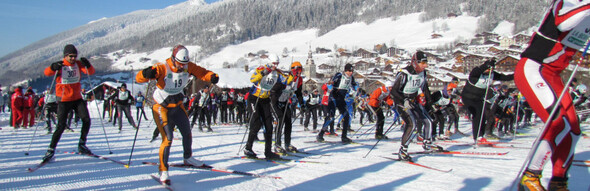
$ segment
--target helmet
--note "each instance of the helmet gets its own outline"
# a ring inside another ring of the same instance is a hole
[[[291,67],[292,70],[298,68],[296,67],[302,68],[302,66],[300,62],[296,61],[292,63],[290,67]]]
[[[179,45],[175,46],[172,53],[172,57],[174,60],[175,61],[183,64],[187,64],[189,61],[189,54],[187,49],[182,45]]]
[[[278,65],[280,61],[278,56],[275,54],[270,54],[268,57],[268,58],[270,61],[272,63],[276,65]]]
[[[384,85],[386,86],[384,87],[393,87],[394,83],[391,81],[386,81]]]
[[[576,89],[576,90],[582,94],[585,94],[587,91],[587,87],[583,84],[581,84],[577,86]]]

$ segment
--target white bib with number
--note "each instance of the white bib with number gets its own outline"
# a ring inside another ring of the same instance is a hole
[[[79,68],[77,64],[72,65],[74,66],[63,66],[61,69],[61,84],[72,84],[79,83],[80,81],[80,72]]]
[[[423,85],[426,80],[425,79],[424,72],[423,72],[416,74],[411,74],[406,70],[402,70],[406,75],[407,73],[407,81],[403,90],[403,93],[406,94],[413,94],[418,92],[419,90]]]
[[[168,96],[183,93],[183,89],[187,86],[189,77],[188,73],[184,71],[182,71],[178,73],[172,72],[168,64],[165,64],[167,70],[166,75],[164,79],[165,84],[163,89],[158,88],[154,91],[153,96],[154,100],[158,103],[163,103],[163,102]]]
[[[487,75],[481,75],[480,77],[474,86],[479,88],[482,89],[486,89],[488,85],[488,79],[490,79],[490,80],[494,78],[493,72],[492,74],[491,72],[491,76]]]
[[[260,93],[271,91],[270,90],[278,80],[278,74],[276,71],[272,71],[271,73],[263,77],[259,83],[259,87],[263,92]]]

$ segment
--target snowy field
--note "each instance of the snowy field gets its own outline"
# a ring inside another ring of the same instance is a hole
[[[193,133],[193,144],[194,156],[215,167],[281,177],[283,179],[257,178],[216,172],[170,167],[171,180],[176,190],[466,190],[508,190],[527,154],[530,146],[538,132],[538,128],[523,129],[523,135],[517,136],[515,140],[501,140],[507,143],[497,144],[507,148],[480,147],[476,149],[462,144],[472,142],[469,137],[452,136],[457,142],[439,142],[447,150],[462,151],[492,152],[496,153],[509,152],[501,156],[473,155],[413,155],[415,162],[433,167],[452,171],[445,173],[383,158],[384,156],[393,158],[400,146],[399,139],[401,133],[398,127],[387,135],[393,140],[381,141],[368,157],[363,158],[375,142],[373,134],[367,136],[351,137],[360,144],[350,144],[310,143],[316,135],[304,130],[297,119],[294,128],[292,144],[303,150],[317,155],[308,155],[304,158],[286,157],[301,160],[321,162],[328,164],[296,163],[292,162],[280,164],[253,160],[236,158],[245,128],[235,125],[213,125],[214,133],[203,133],[194,128]],[[149,174],[158,174],[157,166],[143,165],[142,162],[158,162],[159,139],[152,143],[148,143],[155,127],[149,115],[147,122],[142,120],[130,168],[108,161],[85,156],[56,152],[56,161],[45,166],[34,172],[29,172],[25,169],[39,164],[52,136],[45,134],[44,123],[39,125],[37,135],[33,138],[34,128],[15,131],[8,125],[8,115],[0,113],[0,190],[163,190],[164,188],[151,178]],[[95,103],[90,102],[92,125],[87,146],[96,154],[126,162],[129,158],[135,132],[125,120],[122,134],[110,123],[104,123],[109,144],[107,145]],[[569,190],[590,190],[590,172],[587,167],[572,166],[570,170]],[[61,151],[74,151],[77,147],[80,127],[76,127],[74,132],[65,132],[57,148]],[[590,160],[590,138],[580,138],[577,146],[575,160]],[[182,163],[182,149],[180,140],[174,140],[170,158],[171,163]],[[544,170],[542,182],[546,186],[551,176],[551,168],[549,163]],[[471,135],[470,123],[461,118],[460,130]],[[254,143],[254,151],[263,157],[263,143]],[[421,146],[413,143],[410,147],[410,151],[422,151]],[[357,129],[361,126],[354,119],[352,129]],[[339,138],[326,136],[327,141],[339,141]],[[27,157],[25,154],[32,139],[32,146]],[[357,136],[371,126],[362,127]],[[583,129],[588,132],[589,125],[584,124]],[[385,128],[391,123],[387,120]],[[134,107],[131,111],[135,117]],[[537,127],[542,125],[537,121]]]

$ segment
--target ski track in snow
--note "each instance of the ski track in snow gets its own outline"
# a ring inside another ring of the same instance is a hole
[[[194,157],[217,168],[223,168],[259,174],[283,177],[282,179],[258,178],[192,169],[170,167],[170,174],[173,186],[177,190],[381,190],[508,190],[528,153],[528,149],[516,148],[501,148],[457,146],[464,143],[449,143],[441,144],[445,149],[452,150],[487,152],[510,152],[502,156],[466,155],[412,155],[416,162],[440,169],[453,169],[449,174],[419,167],[405,163],[385,159],[379,156],[390,156],[395,158],[400,145],[399,138],[402,134],[398,127],[387,135],[394,140],[381,141],[368,157],[363,158],[375,142],[373,134],[352,139],[367,145],[351,144],[347,145],[312,143],[303,143],[315,140],[315,134],[304,130],[296,119],[293,129],[292,144],[301,150],[317,154],[330,154],[330,156],[310,156],[305,158],[285,157],[290,159],[325,162],[330,164],[288,163],[289,166],[260,161],[235,158],[245,129],[236,125],[216,125],[212,127],[216,133],[204,133],[195,128],[192,132]],[[151,178],[149,174],[157,174],[158,170],[156,166],[140,164],[144,161],[157,162],[160,139],[149,144],[155,126],[148,115],[148,121],[142,120],[130,168],[108,161],[86,156],[56,152],[56,161],[30,173],[26,169],[39,163],[51,139],[51,135],[47,135],[44,122],[37,124],[38,128],[27,157],[25,153],[36,128],[14,130],[8,126],[9,114],[1,113],[0,119],[0,190],[166,190]],[[123,132],[118,133],[118,127],[104,121],[112,155],[109,151],[95,105],[89,102],[88,107],[91,112],[92,122],[87,145],[95,154],[124,162],[128,161],[135,131],[124,118]],[[572,166],[569,171],[570,177],[569,184],[570,190],[590,190],[590,172],[587,167]],[[530,147],[543,123],[537,121],[535,128],[522,129],[527,135],[519,136],[508,144],[520,147]],[[57,148],[60,151],[76,151],[80,125],[72,132],[64,132]],[[590,160],[590,139],[581,138],[577,144],[575,160]],[[182,163],[182,148],[180,140],[173,140],[169,163]],[[543,173],[542,182],[546,187],[551,176],[551,164],[547,164]],[[462,117],[459,130],[467,134],[471,134],[470,123]],[[254,143],[254,151],[263,158],[264,144]],[[467,143],[472,142],[472,138],[453,135],[454,140]],[[412,143],[409,148],[409,152],[422,150],[420,145]],[[357,116],[352,125],[354,130],[360,127]],[[325,135],[326,140],[337,141],[341,139]],[[582,124],[583,131],[590,129],[590,125]],[[372,126],[368,125],[362,128],[358,135]],[[181,138],[177,131],[174,138]],[[131,112],[135,117],[135,107]],[[387,120],[385,128],[390,126]]]

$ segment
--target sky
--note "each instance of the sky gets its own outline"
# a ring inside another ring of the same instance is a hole
[[[0,31],[0,57],[4,56],[39,40],[76,27],[86,24],[91,21],[97,20],[104,17],[108,18],[124,14],[138,10],[155,9],[161,9],[171,5],[186,1],[187,0],[102,0],[98,1],[84,0],[58,0],[54,1],[40,0],[12,0],[8,1],[0,1],[0,23],[2,23],[2,28]],[[204,0],[209,4],[220,0]]]

